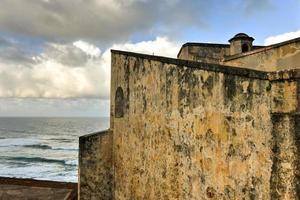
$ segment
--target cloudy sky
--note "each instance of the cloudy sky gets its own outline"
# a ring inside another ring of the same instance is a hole
[[[186,42],[209,42],[224,43],[235,34],[239,32],[245,32],[254,37],[257,45],[267,45],[300,36],[300,0],[294,0],[184,0],[0,0],[0,116],[109,116],[110,54],[110,49],[118,49],[166,56],[175,57],[181,45]]]

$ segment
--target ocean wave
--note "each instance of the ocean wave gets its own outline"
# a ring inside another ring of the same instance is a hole
[[[36,139],[28,138],[4,138],[0,140],[0,147],[18,146],[30,145],[34,145],[39,143],[40,142]]]
[[[73,142],[76,140],[72,139],[60,138],[51,138],[47,140],[62,142],[65,142],[70,143],[68,142]]]
[[[23,147],[37,149],[43,149],[47,150],[45,149],[55,150],[70,151],[78,151],[78,148],[74,148],[62,147],[54,147],[44,144],[35,144],[33,145],[23,145]]]
[[[1,157],[5,159],[5,160],[21,162],[36,163],[51,163],[58,164],[66,166],[77,166],[77,162],[74,160],[63,160],[47,158],[39,157],[24,157],[20,156],[22,157]]]
[[[63,147],[52,147],[52,150],[56,150],[69,151],[78,151],[78,148],[69,148],[65,147],[67,148]]]
[[[88,118],[9,118],[0,118],[0,176],[33,178],[38,179],[44,179],[60,181],[77,181],[78,149],[78,138],[82,133],[97,132],[97,131],[107,129],[109,122],[109,118],[92,119]]]
[[[33,144],[31,145],[22,145],[22,146],[27,148],[42,149],[52,149],[52,147],[48,145],[42,144]]]
[[[78,148],[70,147],[69,148],[66,144],[66,147],[60,145],[58,146],[54,144],[43,144],[43,142],[39,140],[35,139],[31,139],[15,138],[9,138],[1,139],[0,137],[0,147],[20,147],[36,149],[49,150],[69,151],[78,151]]]
[[[73,166],[77,166],[78,164],[78,160],[67,160],[64,162],[68,165]]]

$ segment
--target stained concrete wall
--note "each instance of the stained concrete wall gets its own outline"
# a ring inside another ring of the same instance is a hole
[[[298,82],[290,77],[289,73],[282,75],[261,72],[179,60],[137,54],[125,52],[113,51],[112,58],[112,72],[111,99],[114,101],[117,88],[122,88],[123,92],[123,104],[116,107],[115,102],[111,101],[111,126],[113,133],[114,199],[252,199],[296,199],[299,194],[299,139],[299,130],[297,123],[298,117]],[[122,117],[116,117],[115,111],[119,112],[120,106],[124,109]]]
[[[296,68],[300,68],[300,38],[269,46],[263,49],[260,49],[239,55],[228,57],[230,58],[225,58],[224,62],[220,63],[227,65],[253,69],[265,71],[271,71],[284,70]]]
[[[112,166],[112,135],[110,130],[105,131],[80,137],[79,142],[80,147],[79,154],[79,199],[84,200],[112,200],[112,183],[113,179],[112,175],[113,171]]]

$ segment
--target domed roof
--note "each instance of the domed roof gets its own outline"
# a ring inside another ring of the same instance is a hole
[[[237,39],[243,39],[252,40],[253,42],[254,38],[251,37],[244,33],[239,33],[237,34],[232,38],[228,41],[230,42]]]
[[[239,37],[249,37],[247,34],[243,33],[239,33],[235,35],[234,38]]]

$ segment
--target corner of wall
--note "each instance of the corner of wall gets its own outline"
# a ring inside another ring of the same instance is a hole
[[[113,171],[112,164],[112,133],[109,129],[105,131],[101,132],[80,137],[79,140],[79,195],[79,199],[84,200],[95,199],[108,200],[112,200],[112,189],[113,179],[112,175]]]

